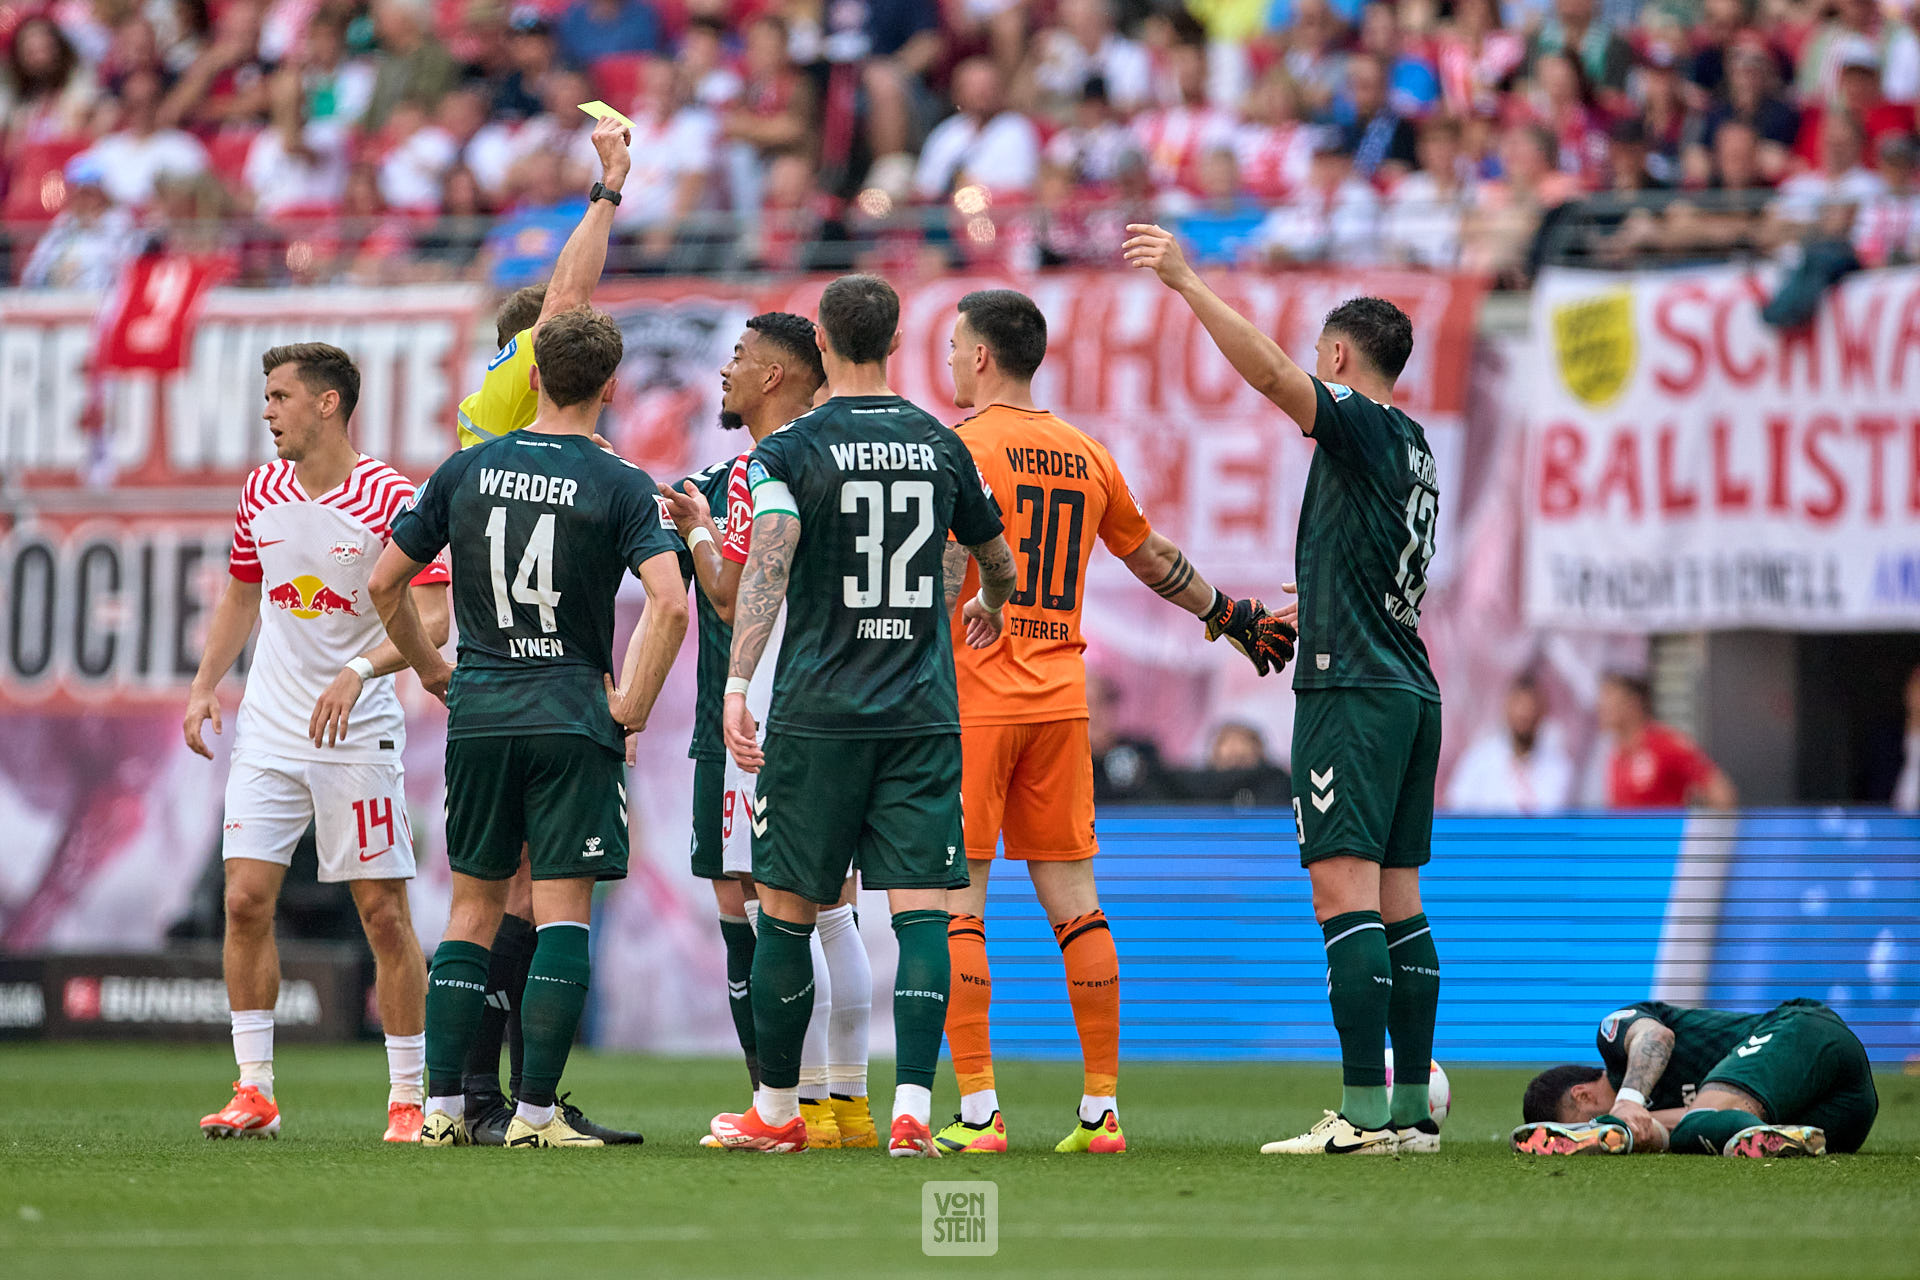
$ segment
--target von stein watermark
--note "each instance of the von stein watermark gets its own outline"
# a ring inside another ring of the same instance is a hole
[[[923,1253],[929,1256],[992,1256],[998,1252],[998,1184],[991,1181],[929,1181],[922,1185],[922,1221]]]

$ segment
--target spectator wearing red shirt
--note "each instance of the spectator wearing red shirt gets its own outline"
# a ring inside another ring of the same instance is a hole
[[[1850,37],[1834,55],[1839,64],[1837,105],[1814,104],[1803,111],[1794,154],[1810,168],[1819,166],[1822,122],[1831,111],[1850,115],[1861,127],[1866,137],[1866,155],[1876,156],[1878,144],[1884,137],[1912,133],[1916,124],[1913,104],[1887,102],[1882,93],[1879,56],[1872,43],[1862,37]]]
[[[1613,749],[1608,768],[1608,805],[1614,809],[1658,809],[1700,804],[1714,810],[1732,810],[1738,803],[1735,789],[1722,770],[1686,735],[1651,718],[1651,691],[1645,678],[1615,673],[1602,682],[1598,703],[1599,728],[1612,739]]]

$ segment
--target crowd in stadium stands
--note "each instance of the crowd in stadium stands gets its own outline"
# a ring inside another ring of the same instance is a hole
[[[1920,0],[1185,0],[429,0],[0,0],[0,221],[10,229],[7,271],[30,285],[100,286],[156,231],[225,256],[240,277],[254,280],[483,278],[504,286],[542,277],[577,215],[594,170],[582,102],[602,98],[635,119],[634,170],[619,212],[614,270],[794,269],[852,262],[896,270],[985,261],[1024,267],[1115,261],[1123,223],[1147,217],[1176,225],[1203,263],[1398,265],[1468,269],[1524,284],[1555,222],[1578,218],[1598,259],[1774,252],[1812,235],[1847,240],[1868,266],[1920,257],[1920,157],[1913,104],[1920,95]]]

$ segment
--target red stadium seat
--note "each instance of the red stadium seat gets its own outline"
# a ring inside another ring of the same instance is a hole
[[[14,163],[4,202],[0,207],[0,220],[34,223],[49,222],[64,206],[67,194],[63,171],[67,162],[91,145],[86,138],[63,138],[26,144]]]

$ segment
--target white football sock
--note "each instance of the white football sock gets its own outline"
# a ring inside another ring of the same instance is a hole
[[[744,916],[757,938],[757,931],[758,917],[760,913],[760,904],[756,898],[747,898],[744,904]]]
[[[1093,1124],[1098,1123],[1107,1110],[1113,1110],[1117,1114],[1117,1098],[1113,1096],[1084,1095],[1078,1110],[1079,1117],[1084,1123]]]
[[[465,1095],[449,1096],[428,1098],[424,1110],[428,1113],[436,1112],[458,1118],[463,1117],[465,1109]]]
[[[827,1060],[830,1091],[848,1097],[866,1096],[869,1049],[873,980],[867,949],[854,917],[854,906],[848,904],[819,912],[815,934],[825,955],[825,968],[831,972],[833,998],[828,1027]]]
[[[779,1127],[790,1123],[799,1116],[799,1097],[797,1088],[774,1088],[763,1085],[754,1092],[754,1108],[761,1120],[769,1126]]]
[[[909,1115],[923,1125],[929,1124],[931,1113],[931,1093],[929,1088],[908,1084],[897,1084],[892,1111],[892,1118],[897,1119],[903,1115]]]
[[[425,1036],[423,1032],[409,1036],[386,1035],[385,1044],[389,1068],[390,1086],[389,1106],[399,1103],[419,1105],[424,1096],[425,1052]]]
[[[516,1103],[516,1116],[537,1128],[542,1127],[552,1122],[556,1109],[555,1105],[538,1106],[523,1101]]]
[[[273,1063],[274,1013],[271,1009],[261,1010],[235,1010],[231,1012],[232,1038],[241,1084],[253,1086],[269,1099],[273,1097],[274,1082]]]
[[[964,1123],[972,1125],[983,1125],[990,1121],[993,1114],[998,1108],[996,1089],[986,1089],[962,1095],[960,1101],[961,1119]]]
[[[828,1054],[829,1026],[832,1014],[834,986],[818,929],[811,934],[810,943],[815,989],[813,1008],[803,1043],[799,1076],[799,1092],[802,1101],[819,1102],[828,1096]]]

